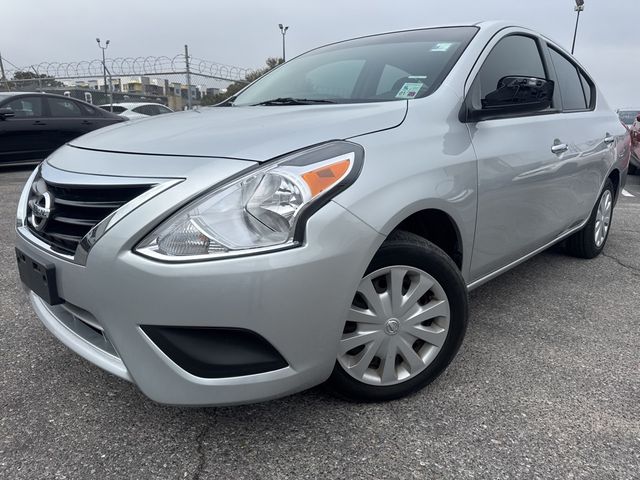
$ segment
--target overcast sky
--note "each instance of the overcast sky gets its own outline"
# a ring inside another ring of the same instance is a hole
[[[216,62],[251,68],[262,66],[267,56],[281,56],[281,36],[277,25],[282,22],[290,26],[287,36],[287,58],[326,43],[361,35],[407,28],[498,19],[509,20],[540,31],[570,50],[575,21],[574,0],[328,0],[246,0],[237,2],[209,0],[166,1],[96,0],[3,0],[0,24],[0,53],[18,66],[47,62],[69,62],[98,58],[100,52],[95,42],[96,36],[112,40],[108,52],[109,57],[172,56],[181,53],[185,43],[189,45],[191,55]],[[584,64],[600,86],[612,107],[640,106],[640,51],[638,37],[640,33],[640,0],[585,0],[586,8],[581,17],[575,56]]]

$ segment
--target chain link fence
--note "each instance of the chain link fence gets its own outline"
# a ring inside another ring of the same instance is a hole
[[[96,105],[125,102],[146,102],[161,103],[175,110],[187,109],[198,105],[205,99],[220,93],[231,83],[242,83],[254,70],[214,62],[190,56],[185,45],[185,53],[169,57],[129,57],[107,58],[103,64],[102,60],[95,60],[65,63],[45,62],[21,68],[4,69],[4,74],[0,79],[0,91],[33,91],[62,94],[83,100]]]

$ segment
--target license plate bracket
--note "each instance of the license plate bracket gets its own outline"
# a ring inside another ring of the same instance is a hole
[[[63,300],[59,297],[56,280],[55,265],[51,264],[44,264],[33,259],[16,247],[16,255],[18,266],[19,274],[22,281],[27,287],[49,304],[52,305],[63,303]]]

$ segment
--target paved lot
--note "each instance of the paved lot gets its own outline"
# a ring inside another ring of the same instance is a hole
[[[541,478],[628,479],[640,477],[640,184],[626,188],[634,197],[624,197],[617,208],[612,231],[604,256],[589,262],[566,257],[557,251],[548,251],[471,294],[471,325],[459,356],[444,375],[428,389],[408,399],[387,404],[361,405],[339,402],[318,389],[278,401],[236,408],[186,409],[163,407],[148,400],[131,384],[104,373],[65,348],[39,324],[18,284],[13,251],[14,209],[26,172],[0,171],[0,479],[173,479],[370,478],[374,479],[445,478]]]

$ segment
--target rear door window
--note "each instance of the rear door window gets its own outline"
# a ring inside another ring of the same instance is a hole
[[[81,103],[77,103],[79,106],[82,112],[83,116],[92,116],[90,117],[100,116],[97,110],[93,107]]]
[[[99,107],[104,110],[109,112],[113,111],[113,113],[118,114],[123,113],[126,109],[127,108],[120,106],[114,106],[113,105],[112,110],[110,105],[103,105]]]
[[[165,113],[171,113],[171,111],[162,105],[158,104],[151,105],[145,105],[137,108],[132,111],[151,116],[159,115]]]
[[[578,67],[566,57],[551,47],[550,50],[551,59],[555,69],[563,104],[563,110],[568,111],[576,111],[588,109],[588,105],[580,73]],[[589,105],[590,103],[591,89],[589,89]]]
[[[53,117],[78,117],[82,116],[80,108],[77,103],[69,99],[65,98],[60,98],[48,97],[47,100],[49,105],[50,115]]]

